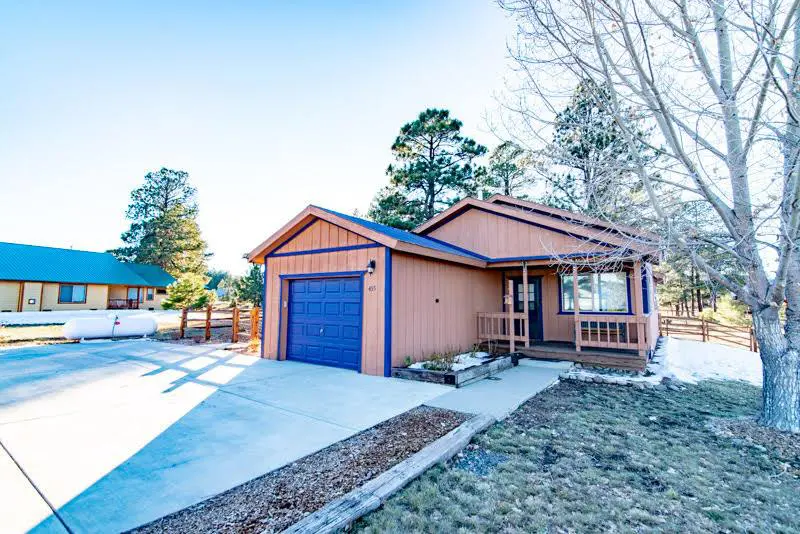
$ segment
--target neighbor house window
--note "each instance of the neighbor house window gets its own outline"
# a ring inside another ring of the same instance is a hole
[[[58,303],[86,303],[86,290],[87,286],[85,285],[59,284],[59,296]]]
[[[627,276],[625,272],[606,272],[604,273],[586,273],[578,275],[578,289],[579,311],[588,312],[629,313]],[[573,274],[566,274],[561,276],[561,310],[565,312],[574,312]]]
[[[150,287],[149,286],[146,290],[146,300],[148,301],[152,301],[154,298],[154,288]]]
[[[157,288],[156,294],[161,295],[166,295],[167,293],[166,289],[164,288],[159,288],[158,290]]]

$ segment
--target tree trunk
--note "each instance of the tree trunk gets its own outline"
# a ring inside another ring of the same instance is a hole
[[[777,310],[769,309],[753,313],[754,331],[759,344],[759,349],[763,366],[763,387],[762,392],[763,404],[760,422],[764,425],[785,431],[800,432],[800,354],[797,347],[790,344],[780,323]]]

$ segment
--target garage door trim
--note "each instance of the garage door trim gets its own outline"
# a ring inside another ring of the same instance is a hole
[[[361,289],[362,303],[361,318],[362,322],[361,326],[362,330],[361,334],[362,348],[363,349],[363,287],[364,276],[366,271],[363,270],[359,271],[348,271],[332,272],[283,274],[279,275],[280,282],[279,287],[279,301],[277,351],[279,359],[281,350],[282,336],[283,308],[284,296],[284,281],[288,281],[300,279],[342,278],[358,278]],[[283,352],[283,360],[288,359],[288,300],[287,303],[287,344],[286,348]],[[360,351],[358,372],[360,373],[363,360],[363,351]]]

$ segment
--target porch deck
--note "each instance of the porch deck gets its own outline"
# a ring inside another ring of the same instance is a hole
[[[515,347],[515,352],[531,358],[550,360],[562,360],[575,362],[591,366],[616,368],[635,371],[643,371],[647,363],[647,356],[640,356],[636,351],[629,351],[594,349],[583,348],[580,352],[576,351],[574,344],[563,342],[534,342],[527,348],[518,343]],[[494,347],[500,350],[509,350],[509,343],[505,341],[493,342]],[[488,344],[483,342],[481,346],[487,348]]]

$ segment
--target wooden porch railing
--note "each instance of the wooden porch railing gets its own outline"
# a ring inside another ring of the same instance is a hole
[[[509,343],[520,342],[524,343],[527,339],[526,333],[528,332],[528,317],[527,313],[517,312],[513,313],[503,312],[477,312],[477,328],[479,341],[508,341]]]
[[[109,299],[108,304],[108,309],[139,309],[139,303],[138,299]]]
[[[645,330],[646,317],[609,314],[575,314],[576,336],[581,347],[611,348],[625,350],[642,350],[646,347]]]

